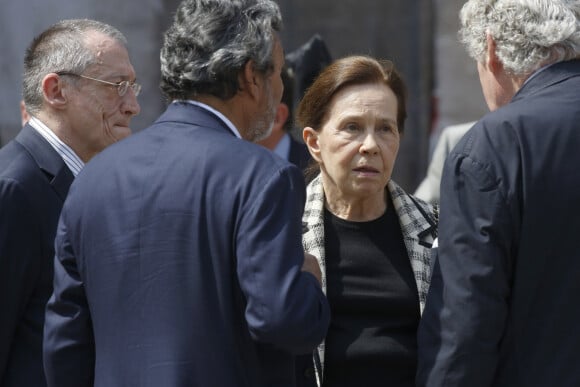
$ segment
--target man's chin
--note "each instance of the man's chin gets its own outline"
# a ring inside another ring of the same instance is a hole
[[[131,135],[132,131],[130,127],[126,126],[115,126],[113,132],[113,136],[117,142]]]
[[[255,143],[256,142],[263,140],[271,135],[273,127],[273,122],[265,131],[260,129],[256,129],[252,132],[254,135],[252,139],[250,141]]]

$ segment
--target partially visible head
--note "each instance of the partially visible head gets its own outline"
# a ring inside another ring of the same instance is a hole
[[[117,87],[100,82],[84,78],[86,76],[112,83],[128,81],[132,84],[135,80],[135,72],[129,58],[126,39],[117,29],[104,23],[87,19],[74,19],[59,22],[51,26],[35,38],[26,51],[24,62],[23,95],[26,108],[31,115],[41,118],[60,137],[85,161],[89,159],[110,144],[127,136],[131,133],[129,126],[131,118],[140,112],[134,89],[130,87],[121,97]]]
[[[391,176],[406,118],[406,88],[402,79],[392,63],[388,61],[381,61],[365,56],[351,56],[337,60],[323,70],[306,92],[297,109],[296,117],[299,126],[303,127],[303,137],[314,159],[318,162],[324,179],[331,180],[342,191],[361,192],[369,188],[375,193],[382,191]],[[358,168],[369,169],[364,171]]]
[[[468,0],[460,11],[461,26],[459,36],[470,56],[481,64],[487,59],[488,35],[495,44],[496,55],[508,73],[520,77],[524,77],[546,64],[573,59],[580,55],[580,5],[578,0]]]
[[[322,37],[318,34],[314,34],[309,40],[296,49],[288,53],[286,56],[287,65],[293,70],[294,78],[294,83],[296,86],[294,93],[294,101],[298,102],[302,97],[307,89],[322,70],[332,62],[332,58],[328,48]]]

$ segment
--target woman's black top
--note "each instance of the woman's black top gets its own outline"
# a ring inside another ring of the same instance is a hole
[[[331,307],[332,317],[325,343],[324,379],[323,387],[331,387],[414,386],[417,358],[417,347],[416,334],[420,317],[418,292],[396,212],[390,199],[387,211],[378,219],[367,222],[354,222],[341,219],[324,210],[327,294]]]

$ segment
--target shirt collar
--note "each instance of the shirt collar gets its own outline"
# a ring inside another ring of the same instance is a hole
[[[74,177],[76,177],[85,164],[73,150],[73,149],[64,143],[56,134],[37,118],[31,117],[28,124],[40,134],[62,158],[65,163],[71,171]]]
[[[197,106],[209,111],[219,117],[233,133],[237,137],[241,139],[242,138],[239,132],[232,122],[224,115],[220,112],[208,105],[198,101],[190,100],[176,100],[173,102],[177,102],[188,103]]]
[[[274,153],[278,155],[284,159],[287,160],[289,159],[290,147],[290,138],[288,133],[285,133],[283,137],[280,140],[274,149]]]

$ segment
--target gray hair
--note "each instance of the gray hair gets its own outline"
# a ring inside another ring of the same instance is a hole
[[[43,98],[42,81],[47,74],[52,73],[67,72],[77,74],[81,74],[90,66],[97,63],[96,52],[86,46],[86,32],[98,32],[110,37],[127,47],[127,41],[124,35],[114,27],[98,21],[87,19],[72,19],[61,21],[49,27],[34,39],[26,51],[24,61],[23,90],[23,97],[27,110],[32,114],[37,113],[42,107]]]
[[[486,33],[492,37],[496,45],[496,53],[507,72],[517,76],[525,76],[544,65],[576,58],[580,55],[580,0],[469,0],[460,11],[461,27],[459,31],[459,38],[465,46],[469,55],[478,62],[483,62],[486,57]]]
[[[273,70],[274,33],[282,29],[282,19],[278,5],[270,0],[184,0],[178,8],[172,25],[165,34],[163,46],[161,50],[161,89],[169,100],[193,98],[197,95],[212,95],[224,100],[233,97],[239,89],[238,75],[248,61],[253,60],[257,71],[267,73]]]

